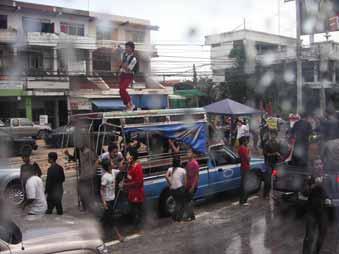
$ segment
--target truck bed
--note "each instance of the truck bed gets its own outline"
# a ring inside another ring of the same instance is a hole
[[[311,176],[311,172],[310,171],[307,167],[299,167],[290,165],[287,163],[283,163],[278,165],[275,169],[275,171],[273,177],[273,190],[284,192],[301,192],[305,189],[304,188],[305,181],[307,177]]]
[[[304,192],[307,178],[313,174],[310,171],[307,167],[299,167],[288,165],[286,162],[277,166],[273,175],[273,190],[281,192],[290,193],[300,193]],[[339,207],[339,171],[333,170],[332,171],[324,172],[322,185],[326,192],[327,197],[329,198],[331,202],[330,206]]]

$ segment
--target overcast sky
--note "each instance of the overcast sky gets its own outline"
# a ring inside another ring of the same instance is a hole
[[[278,34],[279,30],[278,6],[280,5],[280,34],[294,36],[295,32],[294,25],[295,19],[294,2],[284,3],[284,0],[176,0],[125,0],[121,1],[111,0],[89,0],[90,11],[107,12],[118,15],[136,17],[150,20],[152,24],[160,27],[159,31],[152,34],[152,42],[177,41],[185,42],[204,43],[204,35],[229,31],[234,29],[243,23],[243,19],[246,18],[246,27],[250,29],[269,32]],[[25,0],[23,1],[30,2],[68,7],[78,9],[88,10],[88,0]]]

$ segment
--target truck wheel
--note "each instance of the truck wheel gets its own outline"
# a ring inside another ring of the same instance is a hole
[[[172,195],[171,194],[169,189],[167,189],[161,194],[160,198],[159,207],[159,213],[160,217],[169,217],[174,212],[175,208],[175,201]]]
[[[259,191],[261,187],[261,178],[257,173],[255,170],[253,171],[252,171],[247,174],[247,178],[245,182],[246,189],[248,193],[255,193]]]
[[[23,202],[24,198],[24,193],[22,189],[21,185],[19,181],[13,181],[8,184],[5,190],[5,198],[12,204],[17,206],[21,204]]]
[[[39,139],[43,139],[47,137],[48,133],[48,131],[46,130],[40,130],[38,133],[37,139],[38,138]]]
[[[32,154],[32,150],[33,150],[31,145],[25,144],[26,145],[22,145],[19,151],[20,151],[20,155],[22,156],[23,154],[27,154],[31,155]]]

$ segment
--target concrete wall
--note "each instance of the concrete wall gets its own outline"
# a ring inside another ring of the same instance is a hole
[[[93,30],[91,26],[90,27],[90,22],[88,17],[82,17],[78,16],[75,18],[69,15],[65,15],[55,16],[46,15],[45,16],[43,12],[38,13],[34,12],[24,11],[11,12],[3,10],[0,10],[0,14],[3,15],[7,15],[8,17],[8,28],[13,28],[15,29],[19,32],[23,32],[23,17],[36,18],[49,20],[50,22],[55,24],[55,33],[60,33],[60,26],[61,22],[73,23],[80,24],[84,24],[85,32],[85,36],[93,37],[94,36],[95,38],[95,33],[93,33]]]

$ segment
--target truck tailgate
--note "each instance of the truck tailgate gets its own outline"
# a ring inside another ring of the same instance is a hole
[[[308,171],[307,167],[298,167],[289,165],[286,163],[282,163],[284,164],[279,164],[275,169],[273,173],[273,190],[284,192],[301,192],[304,190],[304,186],[306,178],[312,174]]]

